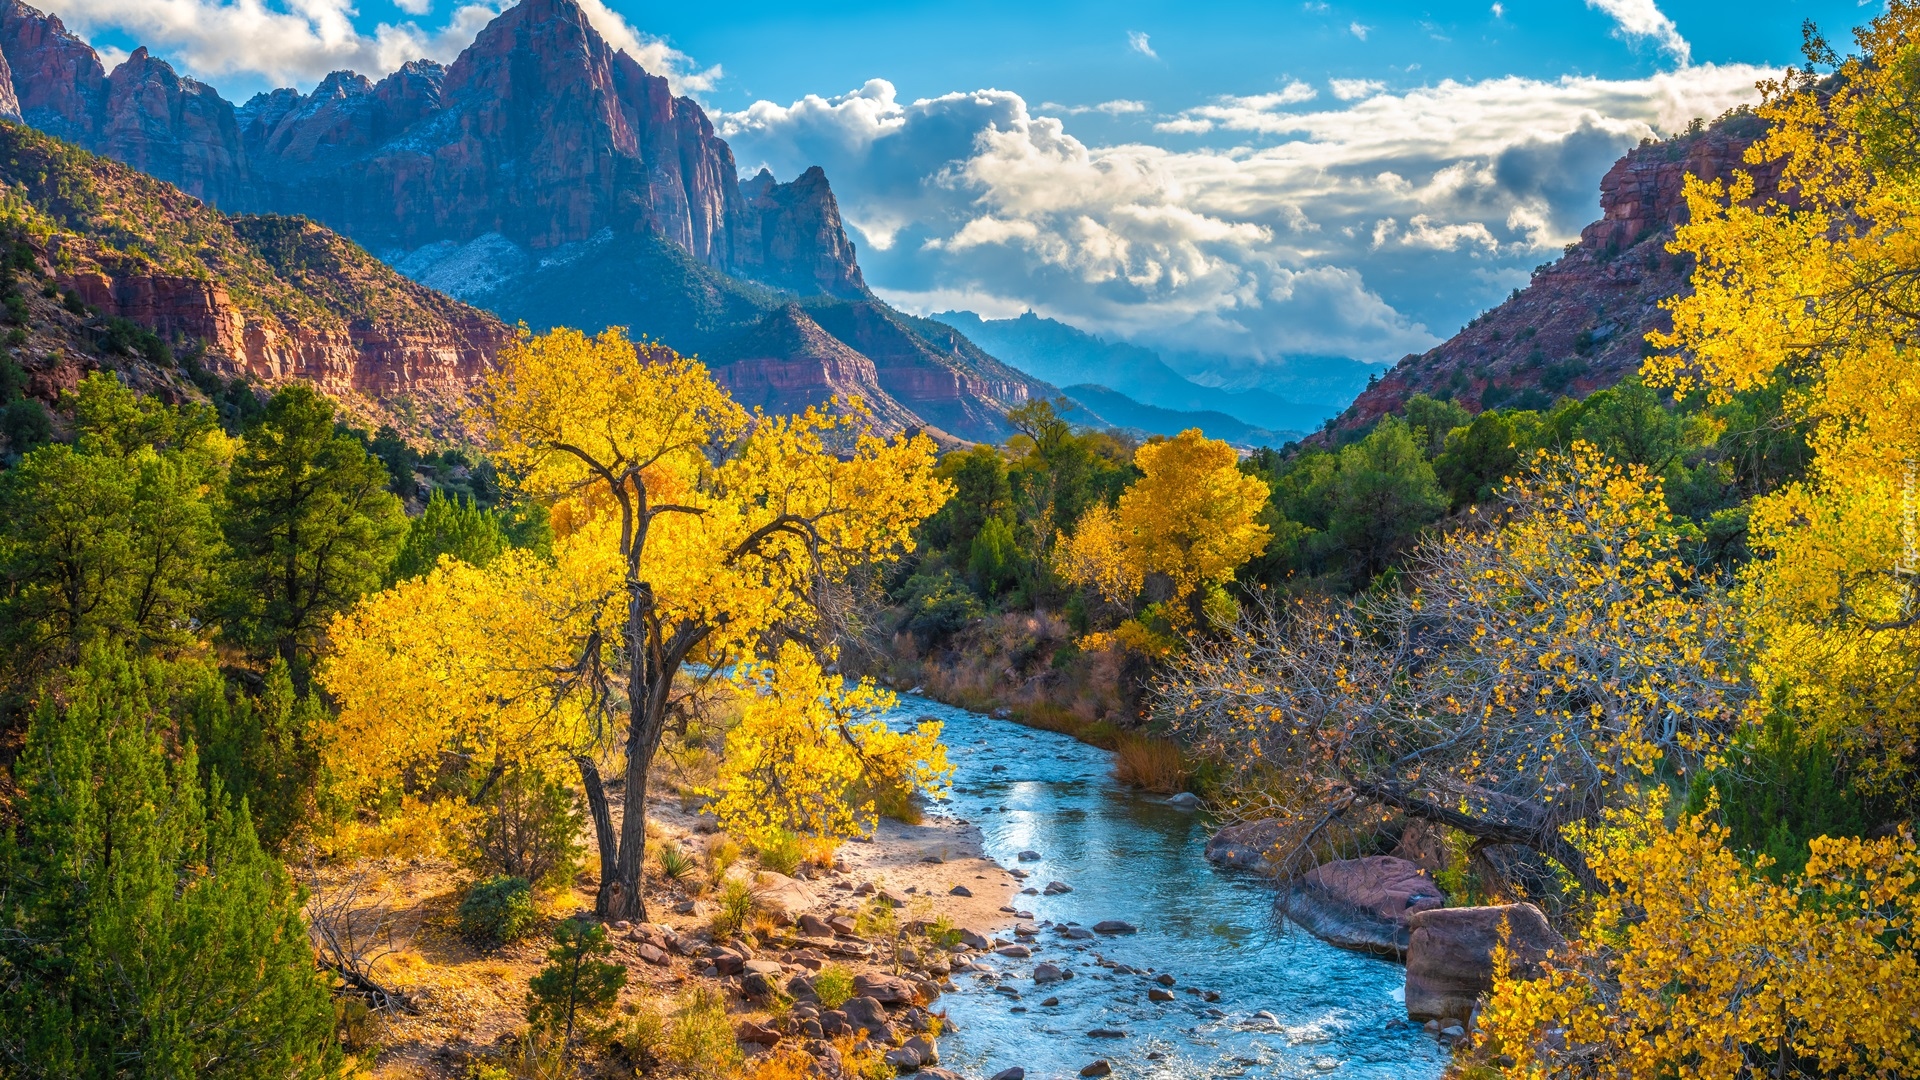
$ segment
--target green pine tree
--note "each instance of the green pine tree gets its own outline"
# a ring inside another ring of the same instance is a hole
[[[0,984],[0,1073],[23,1077],[285,1078],[329,1076],[339,1059],[329,992],[316,973],[295,888],[282,867],[260,850],[244,801],[232,805],[217,778],[203,787],[191,740],[170,754],[161,734],[172,729],[161,698],[168,675],[157,661],[129,660],[121,651],[93,647],[57,694],[45,694],[16,767],[22,801],[18,835],[0,839]]]
[[[400,501],[388,489],[388,468],[350,435],[335,433],[333,407],[310,387],[295,384],[277,392],[258,421],[249,428],[230,474],[225,534],[233,552],[226,632],[238,642],[286,661],[301,684],[306,665],[333,615],[351,605],[366,591],[380,587],[407,528]]]
[[[430,496],[424,512],[409,521],[407,533],[389,576],[394,582],[429,573],[442,555],[451,555],[476,567],[483,567],[510,545],[498,514],[480,507],[473,499],[449,498],[437,488]]]
[[[611,952],[605,927],[597,923],[570,920],[561,922],[554,930],[555,943],[548,951],[549,964],[530,980],[530,1019],[536,1024],[562,1030],[565,1043],[571,1043],[578,1014],[597,1015],[606,1012],[616,1001],[626,979],[626,968],[600,960]]]

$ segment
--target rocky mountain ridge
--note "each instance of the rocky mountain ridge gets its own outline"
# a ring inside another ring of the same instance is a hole
[[[1007,435],[1006,410],[1056,389],[1004,365],[949,329],[887,308],[868,292],[826,175],[817,167],[784,184],[765,171],[742,182],[731,151],[700,107],[603,40],[574,0],[525,0],[494,18],[450,66],[417,60],[376,81],[337,71],[305,95],[290,88],[257,95],[240,108],[141,49],[107,74],[97,54],[59,21],[16,0],[0,0],[0,53],[26,123],[150,173],[227,212],[299,214],[344,233],[424,285],[533,328],[622,326],[703,358],[765,408],[787,412],[816,403],[832,388],[861,389],[883,431],[932,426],[969,440]],[[829,346],[784,311],[795,301],[839,346]]]
[[[35,127],[140,169],[228,212],[301,214],[324,224],[384,255],[494,233],[535,251],[587,239],[603,229],[651,232],[674,242],[711,267],[785,288],[856,298],[867,293],[825,175],[813,171],[786,185],[761,177],[742,187],[731,151],[695,101],[673,95],[667,81],[606,44],[573,0],[526,0],[491,21],[450,66],[419,59],[376,81],[350,71],[334,72],[306,95],[288,88],[258,95],[239,107],[140,48],[108,75],[97,53],[52,16],[16,0],[0,0],[0,42],[23,120]]]
[[[1600,182],[1602,214],[1560,258],[1536,269],[1528,285],[1427,353],[1409,355],[1359,396],[1315,438],[1323,440],[1368,428],[1381,417],[1399,412],[1414,393],[1451,398],[1473,411],[1495,407],[1544,408],[1560,395],[1581,396],[1609,386],[1638,371],[1645,356],[1645,334],[1672,325],[1660,302],[1686,290],[1692,262],[1665,249],[1688,215],[1683,190],[1687,175],[1726,181],[1738,169],[1754,175],[1757,199],[1780,198],[1778,167],[1746,165],[1743,152],[1765,129],[1751,113],[1734,112],[1700,131],[1644,143],[1618,160]]]

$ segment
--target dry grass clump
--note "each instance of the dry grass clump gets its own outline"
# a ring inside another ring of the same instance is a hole
[[[1170,795],[1186,790],[1191,777],[1191,769],[1180,747],[1173,742],[1127,732],[1118,738],[1114,747],[1115,758],[1112,774],[1117,781],[1151,792]]]

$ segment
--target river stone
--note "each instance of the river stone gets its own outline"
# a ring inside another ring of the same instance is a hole
[[[1553,930],[1537,907],[1526,903],[1498,906],[1436,909],[1418,912],[1409,920],[1410,938],[1407,954],[1406,997],[1407,1016],[1415,1020],[1468,1017],[1480,995],[1492,991],[1493,973],[1492,954],[1498,942],[1503,921],[1511,925],[1509,947],[1513,954],[1512,976],[1527,975],[1551,951],[1564,949],[1565,941]]]
[[[1010,944],[995,948],[994,953],[1016,959],[1023,959],[1032,956],[1031,951],[1027,946],[1016,944]]]
[[[1202,804],[1199,796],[1191,792],[1180,792],[1170,797],[1167,801],[1168,805],[1182,809],[1196,809]]]
[[[984,950],[990,947],[989,939],[977,932],[969,929],[962,929],[959,933],[960,944],[968,948],[976,950]]]
[[[961,1075],[950,1070],[938,1067],[923,1067],[917,1075],[927,1080],[966,1080]]]
[[[1109,935],[1131,934],[1136,933],[1138,928],[1134,925],[1123,920],[1104,920],[1095,924],[1092,929],[1095,933]]]
[[[970,889],[963,885],[955,885],[949,891],[949,895],[960,897],[973,897]]]
[[[1089,1037],[1098,1038],[1124,1038],[1128,1035],[1124,1030],[1108,1028],[1095,1028],[1087,1032]]]
[[[1176,983],[1176,978],[1169,973],[1162,973],[1153,980],[1165,987],[1173,987]]]
[[[1279,843],[1283,829],[1277,820],[1264,820],[1228,826],[1216,833],[1207,843],[1204,853],[1206,859],[1217,864],[1239,869],[1264,870],[1268,869],[1267,854]]]
[[[1047,962],[1043,962],[1035,966],[1032,977],[1037,984],[1044,984],[1063,980],[1069,977],[1069,972],[1054,964]]]
[[[1101,1059],[1093,1062],[1082,1068],[1079,1072],[1080,1077],[1094,1078],[1110,1076],[1112,1072],[1112,1067],[1108,1061]]]
[[[904,1073],[915,1072],[921,1067],[920,1055],[913,1049],[907,1045],[887,1051],[883,1057],[885,1063]]]
[[[904,1047],[915,1050],[918,1054],[922,1065],[937,1065],[939,1061],[939,1053],[934,1041],[923,1035],[916,1035],[905,1042]]]
[[[872,1033],[889,1026],[888,1017],[884,1006],[879,1000],[868,996],[857,996],[847,1001],[839,1011],[843,1013],[849,1023],[856,1027]]]
[[[1390,856],[1371,856],[1359,859],[1331,861],[1313,869],[1276,899],[1276,908],[1313,935],[1339,947],[1396,958],[1404,958],[1409,942],[1408,919],[1417,913],[1441,907],[1445,900],[1439,886],[1414,863]]]
[[[1063,882],[1055,880],[1048,883],[1043,890],[1044,894],[1049,896],[1070,893],[1074,890],[1072,887]]]
[[[1148,990],[1148,1000],[1156,1002],[1170,1002],[1175,1000],[1175,995],[1171,992],[1163,988],[1155,987]]]
[[[1027,862],[1040,861],[1043,857],[1040,852],[1032,850],[1023,850],[1016,855],[1018,861]]]
[[[1024,1068],[1017,1066],[1013,1066],[996,1073],[990,1080],[1025,1080],[1026,1072]]]
[[[1075,926],[1068,926],[1059,929],[1060,935],[1070,940],[1091,940],[1094,936],[1093,932],[1083,927]]]
[[[856,998],[871,998],[885,1005],[911,1005],[914,1000],[914,985],[905,978],[881,973],[864,973],[854,976],[853,989]]]

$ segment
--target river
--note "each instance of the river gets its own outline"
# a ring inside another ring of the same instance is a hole
[[[1130,790],[1110,778],[1110,754],[1072,739],[904,694],[890,721],[939,718],[955,771],[951,798],[932,812],[959,815],[982,828],[989,859],[1029,872],[1035,890],[1057,880],[1072,887],[1071,893],[1016,896],[1014,906],[1031,920],[1011,915],[996,934],[1011,941],[1016,920],[1040,926],[1031,959],[987,957],[988,972],[955,974],[956,990],[940,999],[957,1029],[941,1040],[943,1065],[983,1080],[1010,1066],[1022,1066],[1031,1080],[1072,1077],[1096,1058],[1111,1061],[1115,1076],[1131,1078],[1320,1077],[1429,1080],[1442,1072],[1445,1053],[1416,1028],[1389,1023],[1404,1018],[1402,967],[1326,945],[1272,915],[1272,888],[1251,874],[1215,869],[1201,855],[1208,833],[1204,816]],[[1070,941],[1059,930],[1118,919],[1139,927],[1134,934]],[[1032,980],[1033,967],[1044,960],[1070,970],[1074,977],[1042,986]],[[1172,1002],[1148,1000],[1160,974],[1174,977]],[[1039,853],[1038,861],[1018,861],[1022,851]]]

